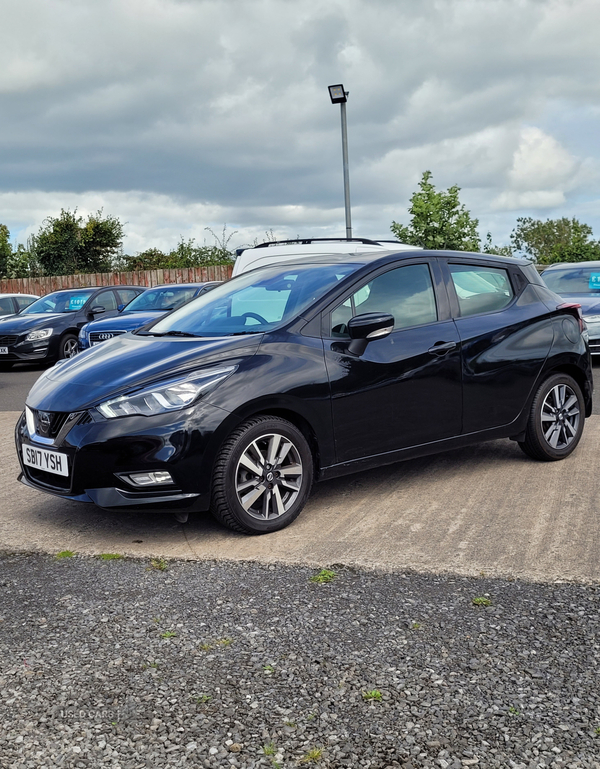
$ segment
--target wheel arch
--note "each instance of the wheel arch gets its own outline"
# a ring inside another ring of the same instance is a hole
[[[322,454],[316,430],[308,419],[297,410],[288,405],[264,403],[248,404],[242,411],[232,412],[215,435],[216,442],[211,452],[212,456],[212,465],[213,471],[221,448],[232,432],[245,422],[258,416],[272,416],[284,419],[294,425],[304,436],[309,446],[313,459],[313,476],[316,481],[319,477],[322,465]]]
[[[563,362],[546,370],[542,381],[555,374],[562,373],[566,374],[576,381],[580,388],[583,395],[586,408],[585,415],[586,418],[590,416],[592,412],[592,394],[589,387],[588,381],[580,367],[566,362]]]

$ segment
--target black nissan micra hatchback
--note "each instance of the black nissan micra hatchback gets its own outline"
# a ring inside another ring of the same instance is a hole
[[[46,371],[32,388],[15,432],[23,484],[69,499],[91,502],[108,509],[171,512],[184,521],[190,511],[210,509],[219,521],[235,530],[252,533],[273,532],[293,522],[305,503],[313,481],[486,440],[508,437],[518,442],[526,454],[538,460],[559,460],[574,451],[591,410],[592,378],[589,352],[579,308],[550,291],[527,261],[478,254],[416,250],[410,251],[312,257],[263,267],[241,275],[157,321],[91,349]]]

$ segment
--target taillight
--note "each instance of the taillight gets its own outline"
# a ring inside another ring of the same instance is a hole
[[[562,303],[557,306],[557,310],[565,310],[572,314],[579,323],[580,331],[583,332],[584,328],[584,321],[580,303]]]

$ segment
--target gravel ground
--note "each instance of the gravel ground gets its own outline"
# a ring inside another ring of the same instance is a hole
[[[451,767],[600,767],[600,697],[597,680],[600,587],[570,584],[537,584],[487,578],[377,573],[331,567],[337,576],[327,583],[310,582],[316,571],[309,568],[226,563],[145,561],[7,554],[0,556],[0,766],[15,769],[53,767],[328,767]]]

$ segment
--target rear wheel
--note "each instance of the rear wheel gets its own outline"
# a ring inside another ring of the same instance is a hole
[[[311,451],[304,436],[292,423],[278,417],[262,416],[249,420],[236,429],[225,442],[216,461],[213,484],[211,511],[215,518],[230,528],[247,533],[267,533],[279,530],[290,524],[299,514],[304,506],[312,485],[313,473],[313,463]]]
[[[541,461],[553,461],[565,458],[575,449],[582,435],[585,416],[585,406],[580,387],[573,378],[565,374],[557,374],[548,378],[539,388],[533,400],[524,441],[519,443],[520,447],[528,456]]]
[[[64,359],[74,357],[77,353],[77,337],[71,334],[67,334],[60,340],[59,349],[59,359]]]

